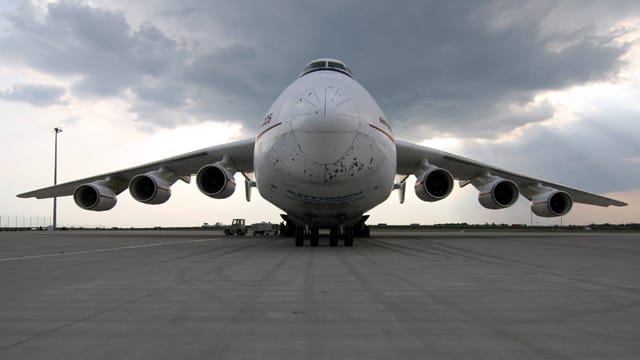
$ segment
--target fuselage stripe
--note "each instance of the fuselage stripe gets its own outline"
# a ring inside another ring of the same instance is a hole
[[[257,140],[268,131],[282,124],[281,122],[278,123],[273,125],[262,131],[256,138],[256,140]]]
[[[388,133],[384,130],[372,124],[369,124],[369,126],[381,132],[385,135],[393,142],[395,142],[393,137]]]

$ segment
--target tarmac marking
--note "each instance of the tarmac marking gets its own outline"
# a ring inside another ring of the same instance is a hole
[[[0,258],[0,262],[7,261],[13,261],[49,257],[71,255],[76,255],[96,253],[142,248],[152,247],[176,244],[182,244],[204,242],[216,240],[220,239],[219,236],[218,238],[200,239],[184,241],[177,241],[157,243],[125,246],[110,248],[90,250],[86,250],[66,252],[62,252],[46,254],[25,256],[17,256],[5,258]]]

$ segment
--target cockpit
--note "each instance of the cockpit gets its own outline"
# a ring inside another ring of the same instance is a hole
[[[334,59],[318,59],[310,62],[304,67],[302,72],[299,77],[301,77],[307,74],[315,71],[324,70],[338,71],[347,75],[352,78],[352,73],[349,67],[344,63],[338,60]]]

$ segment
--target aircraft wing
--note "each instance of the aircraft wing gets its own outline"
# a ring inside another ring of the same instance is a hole
[[[254,138],[209,147],[173,157],[122,170],[103,174],[44,188],[16,195],[21,198],[29,198],[34,197],[38,199],[72,195],[77,187],[84,184],[107,179],[114,185],[114,193],[120,193],[126,189],[130,180],[137,175],[163,168],[168,170],[185,181],[189,182],[190,176],[196,173],[202,166],[220,161],[225,154],[231,159],[236,170],[243,172],[253,172],[253,166]]]
[[[471,180],[486,173],[513,181],[518,185],[521,194],[530,200],[536,193],[540,186],[549,187],[566,192],[572,197],[575,202],[586,204],[606,207],[611,206],[626,206],[626,203],[613,199],[547,181],[515,173],[457,155],[399,140],[396,140],[397,160],[397,173],[401,175],[412,175],[425,159],[431,164],[449,171],[454,178],[461,181],[461,186],[468,184]]]

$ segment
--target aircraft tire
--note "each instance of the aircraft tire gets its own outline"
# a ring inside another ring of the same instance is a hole
[[[330,231],[330,246],[332,247],[336,247],[338,244],[339,233],[339,229],[337,228],[331,228]]]
[[[349,227],[344,229],[344,236],[343,234],[344,242],[344,246],[347,247],[352,247],[353,245],[354,239],[354,235],[353,228]]]
[[[369,226],[365,225],[363,235],[363,237],[368,238],[370,237],[370,230]]]
[[[304,244],[304,239],[305,231],[304,227],[300,227],[296,226],[295,231],[295,243],[296,247],[302,247]]]
[[[317,247],[319,244],[319,228],[315,227],[314,227],[310,229],[310,246],[313,247]]]

